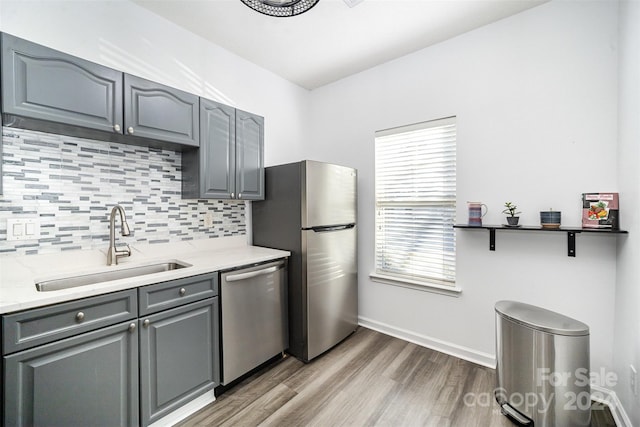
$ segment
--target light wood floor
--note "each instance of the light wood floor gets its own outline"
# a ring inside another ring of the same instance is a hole
[[[248,378],[218,397],[217,401],[201,410],[178,425],[183,427],[202,426],[441,426],[510,426],[514,425],[501,414],[492,393],[496,383],[493,370],[361,327],[353,335],[331,351],[306,365],[292,357],[288,357]],[[594,411],[594,426],[615,426],[608,411]],[[479,404],[468,406],[465,401],[473,403],[473,396],[479,398]]]

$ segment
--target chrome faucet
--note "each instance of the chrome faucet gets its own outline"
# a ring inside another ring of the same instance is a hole
[[[130,230],[128,224],[127,224],[123,207],[119,205],[115,205],[112,209],[110,215],[110,245],[107,254],[107,265],[117,264],[120,257],[127,257],[131,255],[131,251],[129,245],[125,245],[127,249],[121,250],[116,249],[115,240],[115,220],[116,210],[119,214],[121,223],[121,235],[126,236],[130,235]]]

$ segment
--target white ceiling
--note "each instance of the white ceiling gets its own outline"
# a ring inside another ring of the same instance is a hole
[[[307,12],[294,17],[279,18],[263,15],[247,7],[239,0],[132,0],[143,7],[304,88],[313,89],[450,38],[538,5],[549,0],[365,0],[351,9],[342,0],[320,0],[316,6]]]

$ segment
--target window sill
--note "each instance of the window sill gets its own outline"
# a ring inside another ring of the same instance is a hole
[[[402,279],[377,273],[370,273],[369,277],[372,281],[421,291],[434,293],[454,297],[460,297],[462,290],[460,287],[454,286],[441,285],[427,282],[414,281],[407,279]]]

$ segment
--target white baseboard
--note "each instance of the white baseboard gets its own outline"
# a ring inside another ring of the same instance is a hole
[[[211,390],[198,397],[181,407],[153,423],[148,427],[165,427],[174,425],[196,412],[205,406],[215,401],[215,397],[214,390]]]
[[[617,427],[633,427],[630,419],[615,392],[611,390],[592,384],[591,386],[592,396],[592,400],[601,403],[605,404],[609,407]]]
[[[490,368],[495,369],[496,361],[494,355],[481,352],[452,343],[423,335],[407,330],[395,327],[387,324],[363,317],[359,316],[358,321],[359,325],[400,339],[456,357]]]

